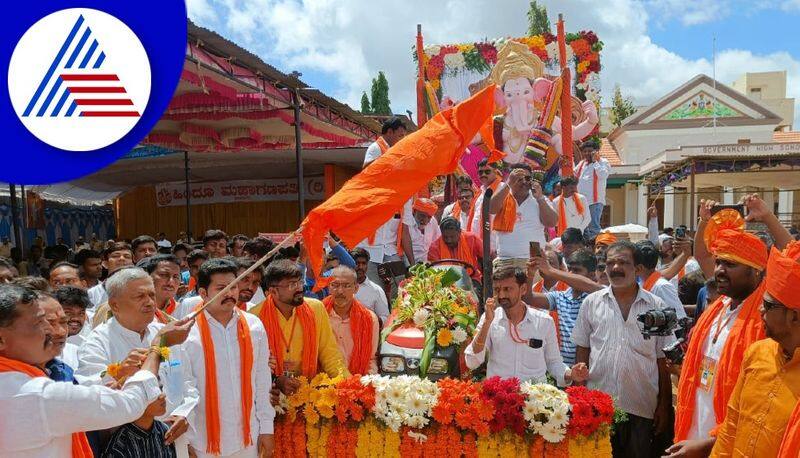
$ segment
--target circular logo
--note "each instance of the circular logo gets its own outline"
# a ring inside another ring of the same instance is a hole
[[[145,49],[137,36],[125,23],[105,12],[87,8],[71,8],[55,12],[41,19],[28,29],[16,45],[9,64],[8,77],[9,94],[14,110],[22,123],[34,136],[53,147],[68,151],[93,151],[115,143],[129,133],[142,117],[150,97],[151,83],[150,63]]]

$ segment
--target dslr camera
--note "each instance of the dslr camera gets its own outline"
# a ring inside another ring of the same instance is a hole
[[[674,334],[677,340],[662,349],[665,355],[672,363],[677,365],[681,364],[685,356],[684,349],[684,345],[686,337],[692,325],[692,320],[687,317],[679,320],[674,309],[668,308],[664,309],[653,309],[639,315],[636,320],[640,323],[640,329],[645,340],[653,336],[669,336]]]

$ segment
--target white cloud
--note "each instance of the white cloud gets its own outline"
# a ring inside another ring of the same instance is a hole
[[[718,20],[729,14],[731,1],[727,0],[701,1],[692,0],[647,0],[647,6],[655,12],[654,19],[659,22],[663,22],[670,19],[675,18],[679,19],[685,26],[697,25]]]
[[[287,73],[293,70],[322,72],[335,82],[331,96],[358,108],[361,92],[369,89],[371,79],[383,70],[389,79],[392,107],[395,112],[415,111],[415,68],[411,55],[411,48],[415,41],[416,23],[422,23],[425,42],[430,44],[472,41],[487,38],[523,35],[527,27],[527,3],[519,0],[465,0],[385,2],[360,0],[188,0],[189,15],[200,24],[214,29]],[[606,101],[616,83],[639,104],[650,103],[699,73],[713,74],[710,58],[687,59],[654,43],[647,33],[648,23],[664,18],[657,7],[634,0],[613,0],[602,2],[580,0],[567,2],[546,1],[553,23],[558,12],[564,13],[568,30],[594,30],[605,44],[602,56],[602,82]],[[717,79],[728,84],[745,71],[788,70],[788,95],[800,103],[800,57],[782,53],[760,55],[744,50],[720,50],[717,59]],[[728,3],[667,0],[666,4],[673,6],[673,14],[686,24],[696,24],[713,20],[728,12]],[[799,104],[795,113],[800,118]],[[800,4],[800,0],[785,3]]]

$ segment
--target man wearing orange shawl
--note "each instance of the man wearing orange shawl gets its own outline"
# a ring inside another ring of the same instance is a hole
[[[381,130],[381,136],[367,148],[365,155],[363,167],[366,167],[383,154],[406,135],[407,131],[402,118],[393,116],[383,122]]]
[[[409,228],[413,249],[413,254],[415,262],[426,262],[429,248],[435,240],[439,238],[441,234],[438,223],[434,217],[438,209],[438,205],[430,199],[426,198],[416,198],[413,203],[413,212],[414,224]]]
[[[462,226],[462,229],[468,232],[474,233],[482,244],[482,211],[484,194],[487,189],[491,188],[495,193],[503,180],[496,170],[495,164],[489,163],[487,159],[482,159],[478,164],[477,171],[480,183],[480,187],[478,195],[476,195],[470,210],[469,223],[467,226]],[[492,251],[496,250],[496,234],[492,234],[492,239],[490,245]],[[494,221],[494,216],[490,214],[490,223]]]
[[[174,255],[168,254],[158,254],[140,262],[141,267],[148,272],[153,280],[156,296],[156,319],[164,324],[172,318],[176,312],[177,304],[175,297],[181,282],[180,264],[178,259]]]
[[[451,216],[458,220],[461,226],[465,231],[471,225],[471,221],[474,214],[474,202],[476,199],[475,191],[472,187],[472,180],[467,176],[457,178],[456,183],[458,192],[456,201],[444,208],[441,218]]]
[[[378,370],[376,357],[379,339],[379,324],[377,316],[355,299],[355,294],[358,288],[356,272],[347,266],[338,266],[332,270],[331,275],[333,280],[329,286],[330,295],[322,301],[329,315],[330,323],[339,348],[347,364],[350,374],[376,374]]]
[[[350,376],[331,328],[327,311],[319,300],[303,297],[302,273],[297,264],[287,260],[279,260],[271,263],[264,271],[267,299],[249,311],[260,318],[266,329],[269,340],[269,346],[277,387],[285,394],[292,394],[298,385],[293,377],[302,375],[310,379],[320,372],[326,372],[331,378],[339,375]]]
[[[237,284],[203,310],[196,318],[196,326],[191,331],[183,349],[187,357],[192,379],[200,394],[193,424],[195,433],[191,438],[191,446],[198,458],[217,456],[231,456],[244,457],[271,456],[274,446],[273,432],[275,411],[269,400],[272,378],[269,365],[270,351],[267,335],[263,325],[257,317],[238,308],[239,294]],[[238,266],[227,258],[216,258],[203,263],[197,275],[198,291],[203,301],[198,306],[215,296],[237,278]]]
[[[463,231],[456,219],[453,216],[444,218],[440,224],[441,236],[433,242],[428,253],[428,261],[432,262],[444,259],[453,259],[461,261],[472,266],[471,278],[480,283],[482,279],[480,267],[482,262],[482,247],[478,239],[474,234]]]
[[[695,453],[707,455],[713,446],[718,428],[724,419],[726,407],[736,384],[746,349],[753,343],[765,337],[764,326],[759,313],[765,287],[761,279],[767,263],[766,245],[756,236],[743,231],[744,221],[736,212],[724,210],[711,216],[716,202],[702,200],[700,213],[701,221],[695,243],[695,256],[707,277],[714,276],[721,296],[705,310],[692,330],[681,371],[676,412],[675,433],[676,444],[667,451],[674,456],[690,456]],[[748,221],[759,221],[765,224],[775,238],[777,247],[785,247],[791,237],[764,203],[756,196],[747,196]]]
[[[591,222],[591,217],[588,209],[589,205],[586,197],[577,192],[578,182],[574,177],[570,176],[562,179],[560,183],[562,191],[560,195],[553,200],[553,204],[558,214],[558,223],[556,231],[558,237],[569,227],[577,228],[582,232],[588,227]]]
[[[796,437],[787,437],[787,444],[781,445],[790,418],[800,396],[800,297],[797,293],[797,287],[800,282],[800,242],[792,242],[783,253],[773,248],[768,262],[765,282],[766,286],[760,313],[766,329],[767,339],[752,344],[745,353],[738,381],[729,402],[724,422],[720,428],[711,456],[720,457],[746,456],[751,457],[777,457],[780,449],[786,456],[797,457],[800,452]]]
[[[161,395],[157,377],[160,360],[160,353],[152,348],[143,355],[140,368],[127,379],[120,390],[114,390],[102,385],[84,386],[50,380],[41,369],[52,357],[52,328],[46,320],[34,293],[29,289],[14,285],[0,285],[0,413],[0,456],[29,457],[51,456],[85,458],[93,456],[83,431],[107,429],[134,421],[142,415],[148,405]],[[170,344],[180,344],[183,340],[175,332],[175,324],[163,330],[150,344],[157,346],[163,337]]]

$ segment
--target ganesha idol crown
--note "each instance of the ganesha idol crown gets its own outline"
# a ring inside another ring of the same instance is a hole
[[[544,75],[544,64],[539,57],[532,53],[528,47],[522,43],[514,41],[509,41],[503,45],[498,54],[497,62],[492,70],[490,77],[491,81],[502,87],[507,82],[512,79],[525,77],[531,81]]]

